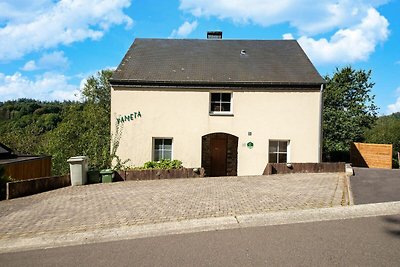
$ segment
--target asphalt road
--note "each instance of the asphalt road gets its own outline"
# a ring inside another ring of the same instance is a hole
[[[0,254],[0,266],[7,266],[283,266],[380,266],[400,266],[400,215],[395,216],[375,217],[274,226],[247,228],[167,236],[102,243],[4,254]]]
[[[351,189],[353,194],[354,204],[358,204],[377,203],[395,201],[400,201],[400,170],[398,169],[389,170],[385,169],[354,168],[355,175],[350,178]]]

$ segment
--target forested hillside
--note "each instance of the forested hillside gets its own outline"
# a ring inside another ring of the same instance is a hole
[[[69,157],[79,155],[87,155],[90,159],[90,166],[97,168],[110,167],[110,86],[107,80],[113,73],[109,70],[104,70],[93,76],[89,77],[82,91],[83,102],[45,102],[29,99],[22,99],[15,101],[0,102],[0,141],[11,148],[18,154],[42,154],[53,155],[53,174],[67,174],[69,166],[66,161]]]

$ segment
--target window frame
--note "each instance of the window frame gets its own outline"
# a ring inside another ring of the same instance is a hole
[[[291,162],[290,157],[291,152],[290,154],[291,141],[288,139],[269,139],[268,146],[268,163],[289,163]],[[275,152],[271,152],[270,150],[271,146],[271,142],[278,142],[277,151]],[[280,142],[286,142],[286,152],[281,152],[280,149]],[[282,154],[286,154],[286,162],[279,162],[279,155]],[[270,154],[276,154],[276,162],[271,162],[271,158]]]
[[[156,140],[163,140],[162,144],[163,148],[161,151],[162,151],[162,155],[164,156],[165,150],[166,152],[164,141],[167,140],[171,140],[171,148],[170,153],[171,151],[171,158],[168,160],[173,160],[173,145],[174,141],[172,137],[153,137],[152,140],[152,161],[160,161],[167,158],[161,157],[163,158],[159,158],[161,159],[156,160],[156,149],[155,144],[156,146]]]
[[[209,115],[214,116],[233,116],[233,92],[229,91],[218,91],[214,92],[210,92],[209,95]],[[220,94],[219,100],[220,104],[220,106],[224,103],[222,100],[222,94],[228,94],[230,95],[229,106],[230,110],[228,111],[213,111],[212,108],[212,95],[214,94]]]

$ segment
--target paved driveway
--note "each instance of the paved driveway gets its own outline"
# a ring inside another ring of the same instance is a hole
[[[0,243],[15,238],[28,238],[48,234],[78,233],[98,229],[106,229],[114,227],[177,222],[186,220],[260,213],[282,210],[307,209],[337,206],[342,205],[343,198],[346,192],[344,174],[297,174],[292,175],[257,176],[253,177],[228,177],[140,181],[122,182],[110,184],[99,184],[65,188],[27,197],[0,202]]]
[[[353,194],[354,204],[360,204],[375,203],[395,201],[400,201],[400,170],[396,169],[391,170],[385,169],[354,168],[355,175],[350,178],[351,189]]]

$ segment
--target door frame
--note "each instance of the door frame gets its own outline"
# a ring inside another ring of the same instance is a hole
[[[202,168],[204,168],[206,176],[210,176],[213,172],[212,151],[212,139],[222,139],[226,140],[226,151],[225,162],[226,168],[225,172],[223,176],[237,176],[238,154],[238,137],[230,134],[221,132],[216,133],[212,133],[202,136]]]

